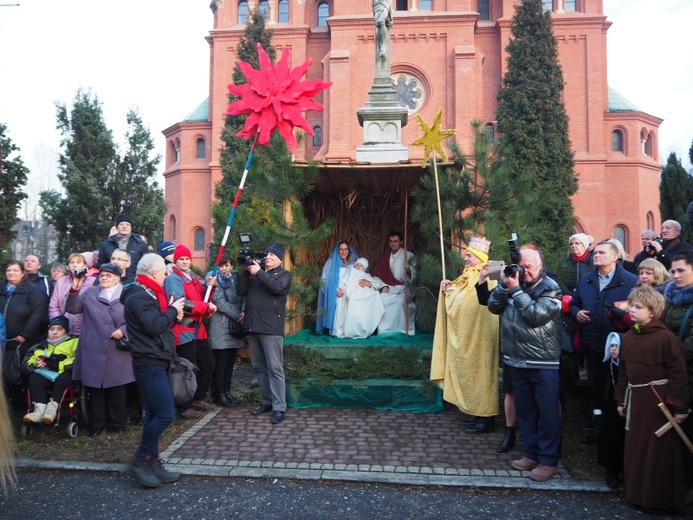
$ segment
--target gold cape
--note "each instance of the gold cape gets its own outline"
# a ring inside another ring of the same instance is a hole
[[[498,414],[499,396],[498,392],[499,360],[498,338],[499,330],[499,317],[490,313],[486,306],[479,305],[475,287],[483,264],[473,267],[465,268],[462,275],[452,282],[446,293],[440,293],[438,304],[432,355],[430,379],[443,390],[443,399],[456,405],[462,412],[475,416],[490,417]],[[498,283],[488,280],[489,291]]]

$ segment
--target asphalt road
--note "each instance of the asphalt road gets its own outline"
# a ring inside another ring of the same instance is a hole
[[[157,519],[296,519],[307,520],[327,518],[331,520],[371,518],[384,519],[428,518],[443,519],[471,518],[478,519],[644,519],[649,517],[625,504],[620,494],[601,494],[504,490],[500,491],[434,487],[413,487],[375,484],[350,484],[329,482],[207,478],[184,476],[179,482],[151,490],[140,488],[125,475],[113,473],[75,472],[35,470],[20,470],[18,487],[0,500],[0,518],[5,519]],[[693,518],[693,510],[687,510],[682,518]]]

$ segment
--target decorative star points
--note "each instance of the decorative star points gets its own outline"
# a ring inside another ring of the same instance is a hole
[[[441,142],[456,133],[456,129],[444,130],[440,128],[443,110],[439,109],[433,121],[432,125],[429,126],[420,115],[415,116],[424,135],[410,144],[413,146],[424,146],[424,151],[423,168],[427,164],[430,154],[434,149],[445,163],[449,159],[444,149],[441,145]]]

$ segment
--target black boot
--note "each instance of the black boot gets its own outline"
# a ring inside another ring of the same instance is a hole
[[[237,404],[224,394],[219,394],[221,395],[215,395],[214,398],[214,403],[220,406],[225,407],[232,407],[237,406]]]
[[[513,448],[515,443],[516,439],[515,427],[506,426],[504,438],[503,438],[496,451],[499,453],[506,453]]]
[[[479,417],[474,425],[464,430],[465,434],[477,434],[488,433],[494,431],[495,425],[495,417]]]

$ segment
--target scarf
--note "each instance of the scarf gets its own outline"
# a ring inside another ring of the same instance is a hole
[[[217,274],[217,285],[224,290],[230,287],[235,286],[234,274],[232,271],[229,275],[225,275],[219,271]]]
[[[163,291],[163,288],[160,286],[153,280],[147,276],[143,275],[137,275],[135,281],[146,288],[150,290],[156,297],[159,303],[160,307],[162,313],[166,311],[169,306]]]
[[[587,257],[589,254],[589,250],[585,250],[585,252],[580,256],[578,256],[571,254],[571,258],[577,261],[582,261],[587,258]]]
[[[130,234],[123,236],[116,234],[116,240],[119,249],[127,251],[127,246],[131,235]]]

